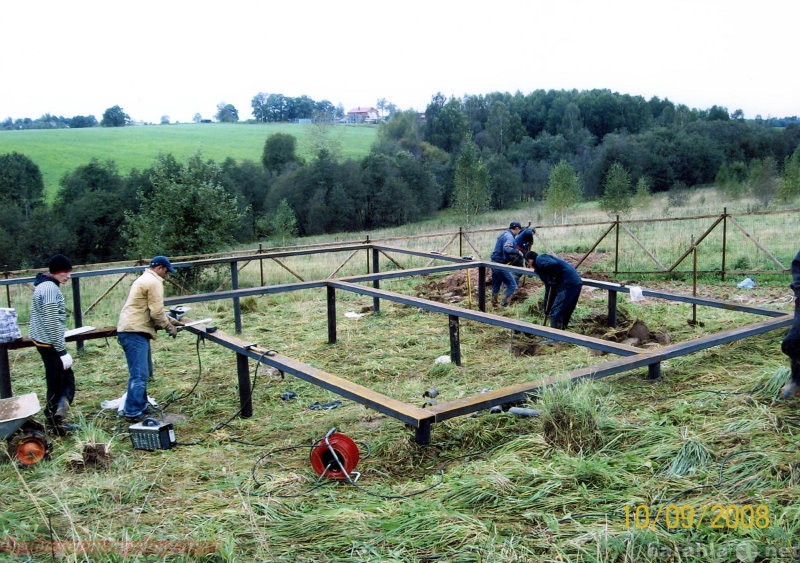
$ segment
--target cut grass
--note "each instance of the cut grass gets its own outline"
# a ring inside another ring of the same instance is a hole
[[[527,418],[481,412],[433,424],[431,446],[418,446],[404,424],[351,401],[327,412],[307,408],[339,398],[333,393],[250,362],[254,417],[240,419],[235,354],[185,333],[176,340],[155,340],[156,378],[148,390],[177,420],[177,449],[153,452],[132,450],[125,425],[98,405],[123,393],[127,377],[124,357],[116,341],[89,341],[76,359],[78,391],[72,415],[84,427],[76,436],[56,441],[52,460],[22,472],[9,462],[0,462],[0,537],[48,545],[49,537],[78,546],[108,540],[117,548],[141,546],[133,541],[162,541],[180,551],[191,541],[212,541],[217,551],[208,561],[643,561],[709,561],[708,553],[751,541],[763,556],[795,546],[800,532],[800,470],[797,403],[775,400],[788,374],[777,331],[663,362],[661,379],[650,381],[644,368],[595,381],[545,389],[530,401],[542,416]],[[517,382],[537,380],[609,359],[568,344],[550,347],[535,356],[514,356],[510,346],[521,336],[473,322],[461,322],[462,367],[434,362],[449,350],[447,317],[384,301],[380,313],[349,320],[342,313],[370,307],[372,299],[337,292],[337,343],[328,345],[325,292],[309,290],[247,299],[242,338],[413,404],[424,404],[423,391],[435,386],[445,401]],[[691,306],[650,300],[637,305],[620,300],[621,320],[640,319],[678,342],[752,322],[752,316],[718,309],[699,308],[702,325],[690,326]],[[318,479],[309,464],[310,448],[333,426],[355,439],[361,451],[358,486]],[[710,519],[689,528],[668,526],[663,512],[669,504],[700,514],[705,506],[766,507],[770,524],[711,527]],[[13,391],[44,393],[41,362],[34,349],[11,351]],[[114,459],[107,470],[75,472],[70,464],[88,441],[107,442]],[[60,557],[66,561],[203,561],[199,555],[123,555],[119,552],[87,555],[76,552]],[[584,295],[574,318],[576,331],[588,331],[607,306],[601,291]],[[233,317],[228,301],[192,304],[192,318],[212,317],[221,330],[233,333]],[[307,279],[326,277],[338,264],[322,258],[291,265]],[[415,295],[432,279],[383,282],[384,289]],[[786,294],[785,278],[747,292],[747,298]],[[116,321],[116,308],[109,304],[83,320],[98,326]],[[504,310],[507,316],[537,322],[530,302]],[[648,508],[652,526],[640,526],[626,517],[626,509]],[[243,287],[259,276],[255,262],[240,273]],[[698,293],[716,297],[729,288],[702,284]],[[663,288],[688,294],[691,287],[669,281]],[[277,268],[267,276],[272,284],[287,277]],[[775,298],[772,306],[788,310],[789,302]],[[495,232],[476,243],[487,249]],[[291,390],[297,398],[284,401],[280,395]],[[340,274],[362,273],[356,264]],[[418,263],[411,258],[400,258],[405,267]],[[125,298],[125,287],[108,301]]]
[[[336,396],[309,384],[252,365],[254,416],[217,427],[238,411],[234,354],[183,335],[177,340],[156,340],[156,378],[149,391],[162,402],[191,393],[168,408],[187,417],[175,430],[182,445],[170,451],[147,452],[132,450],[123,425],[96,410],[100,401],[121,394],[126,380],[124,360],[116,342],[91,341],[78,359],[79,389],[74,411],[85,428],[76,437],[57,441],[53,460],[20,473],[9,463],[0,464],[1,533],[24,542],[54,538],[73,542],[162,540],[177,548],[191,540],[211,540],[218,546],[216,561],[416,561],[434,558],[457,561],[499,560],[659,561],[659,550],[696,545],[721,545],[730,538],[757,542],[761,549],[787,547],[800,532],[800,520],[795,501],[800,483],[792,405],[775,401],[776,391],[788,375],[778,349],[779,335],[768,334],[664,363],[662,380],[649,381],[641,370],[597,381],[547,389],[535,400],[540,419],[485,412],[434,424],[431,446],[416,446],[411,433],[395,420],[348,401],[332,411],[308,411],[308,404],[333,400]],[[448,346],[445,319],[385,302],[381,314],[342,320],[338,344],[327,345],[324,298],[310,293],[259,297],[246,317],[245,336],[320,368],[422,404],[422,392],[433,385],[448,399],[527,377],[539,378],[565,365],[582,364],[572,346],[538,357],[518,358],[508,353],[509,331],[466,322],[461,330],[465,366],[433,364]],[[767,529],[665,529],[665,523],[644,530],[625,523],[625,507],[648,506],[653,514],[667,501],[699,511],[707,504],[766,506],[773,517]],[[330,481],[315,489],[316,477],[309,465],[309,447],[335,426],[362,445],[358,487]],[[87,440],[110,442],[114,458],[109,470],[72,473],[68,463]],[[27,350],[12,353],[15,392],[43,391],[38,356]],[[685,324],[685,310],[678,310],[679,322],[666,318],[672,312],[655,306],[635,308],[635,316],[667,328],[675,341],[690,337],[699,329]],[[553,413],[567,413],[569,442],[552,443],[545,429]],[[706,327],[736,322],[727,311],[703,311]],[[580,314],[589,316],[603,309],[604,301],[587,299]],[[91,561],[120,561],[119,555],[98,554]],[[279,397],[289,389],[299,396],[288,402]],[[704,561],[701,553],[683,559]],[[522,305],[510,315],[525,315]],[[64,560],[84,560],[77,554]]]

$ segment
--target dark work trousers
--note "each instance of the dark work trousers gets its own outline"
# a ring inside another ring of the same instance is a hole
[[[572,315],[576,307],[581,293],[582,284],[563,286],[561,285],[549,288],[549,292],[555,292],[555,294],[549,314],[551,327],[559,329],[566,330]],[[548,297],[552,298],[552,294]]]
[[[795,313],[793,323],[789,331],[783,340],[781,346],[781,351],[790,358],[791,378],[795,383],[800,384],[800,303],[796,298],[795,303]]]
[[[52,424],[58,424],[52,419],[55,412],[62,397],[66,397],[71,406],[75,393],[75,379],[73,369],[64,370],[62,362],[59,354],[53,347],[37,346],[36,347],[42,358],[45,367],[46,387],[47,385],[45,415],[47,421]]]

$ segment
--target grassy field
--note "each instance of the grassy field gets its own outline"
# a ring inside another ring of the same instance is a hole
[[[792,561],[798,558],[800,473],[800,400],[779,401],[776,393],[789,374],[780,348],[781,330],[663,362],[661,379],[649,381],[646,368],[575,386],[559,385],[530,400],[541,416],[529,418],[483,412],[434,424],[431,446],[418,446],[404,424],[348,400],[330,410],[310,408],[339,398],[329,391],[250,363],[254,417],[237,418],[236,359],[232,353],[183,333],[176,339],[158,338],[154,351],[156,376],[148,391],[165,408],[163,416],[174,421],[179,447],[153,453],[132,449],[125,424],[99,404],[122,394],[127,377],[124,357],[116,341],[90,341],[75,361],[79,387],[72,413],[84,428],[74,436],[55,441],[52,459],[25,471],[0,461],[0,550],[18,554],[20,561],[49,560],[53,548],[58,561],[524,562]],[[368,309],[371,299],[346,294],[337,296],[338,343],[328,345],[325,291],[309,290],[244,299],[243,339],[421,407],[425,389],[437,388],[441,402],[516,382],[535,381],[609,360],[572,345],[540,346],[534,355],[515,354],[523,336],[470,321],[461,324],[462,367],[434,361],[449,350],[447,318],[383,301],[380,313],[349,319],[344,312]],[[619,301],[621,331],[637,320],[679,343],[753,322],[753,316],[701,307],[695,324],[691,305],[649,299],[636,304]],[[309,462],[310,449],[334,426],[360,444],[359,479],[355,485],[318,479]],[[733,284],[702,283],[698,295],[731,299],[790,311],[788,280],[783,276],[738,294]],[[14,393],[44,392],[41,362],[34,350],[10,352]],[[383,289],[414,295],[445,298],[459,306],[475,308],[475,301],[442,294],[446,275],[382,282]],[[603,292],[584,291],[571,330],[596,335],[607,305]],[[327,277],[341,266],[344,256],[285,259],[284,264],[307,280]],[[521,300],[500,314],[537,323],[542,287],[529,280]],[[233,333],[233,315],[228,301],[193,304],[192,318],[212,317],[221,330]],[[457,230],[456,219],[443,215],[424,224],[371,233],[372,238]],[[106,443],[111,460],[107,467],[85,469],[81,464],[86,443]],[[270,262],[266,274],[271,285],[295,280],[288,270]],[[260,273],[255,261],[239,272],[242,286],[256,285]],[[646,286],[691,294],[691,285],[675,279]],[[477,227],[496,227],[507,222],[508,212],[480,217]],[[115,313],[113,305],[83,319],[99,327]],[[364,273],[363,259],[350,260],[336,275]],[[124,299],[130,280],[124,280],[107,295],[112,304]],[[414,239],[406,244],[440,250],[443,240]],[[209,292],[224,282],[226,267],[208,276]],[[515,219],[535,221],[536,207],[517,209]],[[86,293],[107,291],[110,281],[84,283]],[[474,241],[479,250],[488,247],[497,233],[484,233]],[[402,267],[421,265],[418,257],[399,257]],[[581,242],[550,239],[559,251]]]
[[[0,131],[0,154],[18,152],[27,156],[38,165],[42,173],[48,198],[54,196],[63,175],[94,159],[101,161],[114,160],[123,176],[133,169],[142,170],[152,165],[157,155],[171,153],[181,162],[197,152],[220,163],[229,157],[239,162],[246,160],[260,162],[265,140],[271,135],[279,132],[292,134],[298,138],[298,153],[307,158],[312,125],[300,124],[235,124],[213,123],[209,124],[182,124],[112,128]],[[331,128],[330,139],[340,141],[342,158],[359,158],[366,155],[375,137],[376,127],[368,125],[336,125]]]

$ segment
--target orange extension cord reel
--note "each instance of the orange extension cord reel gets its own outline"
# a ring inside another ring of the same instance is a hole
[[[336,428],[332,428],[323,439],[317,442],[312,448],[310,458],[312,467],[319,476],[337,480],[345,480],[350,481],[350,475],[354,470],[360,458],[360,454],[357,444],[345,434],[336,432]]]

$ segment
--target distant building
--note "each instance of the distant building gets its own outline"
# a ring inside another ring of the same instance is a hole
[[[377,122],[380,116],[378,110],[373,107],[357,107],[348,111],[343,121],[349,123],[373,123]]]

